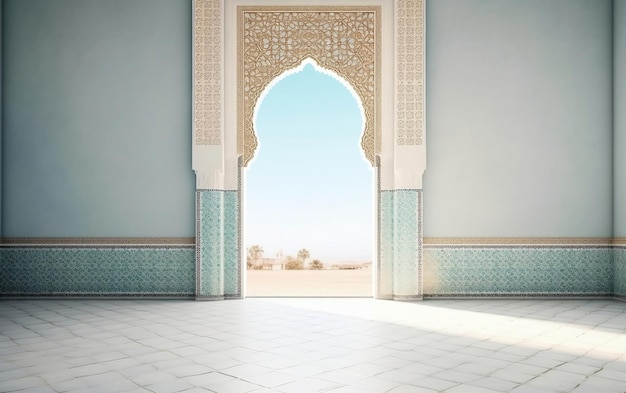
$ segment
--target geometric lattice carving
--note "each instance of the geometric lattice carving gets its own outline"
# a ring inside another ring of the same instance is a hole
[[[194,76],[194,108],[193,125],[196,145],[217,145],[221,144],[222,122],[222,99],[223,95],[222,80],[222,0],[194,0]]]
[[[421,145],[423,141],[424,114],[424,13],[423,0],[396,0],[396,119],[397,145]]]
[[[265,88],[280,74],[299,65],[307,58],[312,58],[322,67],[333,71],[350,83],[361,99],[365,116],[365,128],[361,141],[366,158],[374,165],[376,153],[380,151],[378,116],[380,81],[380,20],[380,7],[260,7],[240,6],[238,10],[238,89],[238,153],[243,155],[244,167],[253,156],[258,144],[253,127],[253,118],[255,106]]]

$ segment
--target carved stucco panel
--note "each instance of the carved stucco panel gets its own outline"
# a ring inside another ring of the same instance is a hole
[[[423,0],[396,0],[396,119],[397,145],[422,145],[423,141],[424,115],[424,13]]]
[[[380,150],[379,125],[378,121],[380,81],[380,61],[378,48],[380,44],[380,7],[280,7],[238,7],[238,126],[237,152],[243,156],[245,166],[253,156],[258,145],[253,126],[254,109],[261,95],[267,86],[282,73],[298,66],[307,58],[312,58],[322,67],[333,71],[350,83],[361,99],[365,116],[365,128],[361,142],[366,158],[374,165],[376,155]]]
[[[222,103],[223,99],[222,72],[222,50],[223,40],[222,17],[222,0],[194,0],[194,72],[193,76],[194,82],[194,110],[193,125],[196,145],[220,145],[222,129]]]

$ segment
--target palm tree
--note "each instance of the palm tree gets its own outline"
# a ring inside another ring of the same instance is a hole
[[[264,251],[262,247],[258,245],[254,245],[249,247],[247,251],[248,253],[248,259],[253,262],[252,263],[255,268],[259,268],[262,264],[262,259]]]
[[[302,263],[303,268],[307,267],[306,266],[306,261],[310,256],[310,254],[308,250],[306,249],[302,249],[298,252],[297,256],[298,260],[300,260]]]
[[[299,270],[303,269],[301,262],[291,256],[287,256],[285,260],[286,261],[285,265],[285,269],[288,270]]]
[[[247,268],[250,269],[253,267],[254,263],[254,253],[251,247],[248,247],[247,250],[247,256],[246,260],[247,264]]]
[[[324,268],[324,266],[322,262],[316,259],[312,261],[310,268],[312,270],[320,270]]]

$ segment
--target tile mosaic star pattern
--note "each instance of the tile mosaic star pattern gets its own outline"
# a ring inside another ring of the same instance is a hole
[[[193,247],[83,247],[12,247],[0,248],[2,259],[0,266],[0,296],[162,296],[189,297],[194,295],[194,284],[195,272]]]
[[[540,295],[557,296],[611,296],[613,292],[613,263],[611,247],[544,247],[450,246],[426,246],[424,250],[424,296],[505,296],[509,295],[536,296]]]

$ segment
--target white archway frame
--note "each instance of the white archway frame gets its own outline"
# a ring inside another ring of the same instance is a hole
[[[243,213],[241,207],[241,167],[249,161],[256,147],[256,139],[251,128],[253,112],[249,108],[257,103],[245,96],[250,87],[263,89],[278,74],[293,67],[293,59],[283,64],[283,51],[275,52],[280,72],[263,74],[261,83],[246,84],[251,76],[242,64],[247,52],[240,47],[245,31],[241,28],[242,12],[247,11],[261,16],[263,12],[284,13],[285,18],[296,18],[310,24],[318,23],[314,13],[355,13],[373,9],[380,21],[374,33],[380,37],[373,48],[378,68],[374,76],[360,80],[371,80],[371,86],[348,79],[360,94],[369,115],[364,139],[370,138],[363,146],[367,158],[377,169],[377,259],[376,297],[409,300],[422,297],[422,175],[425,169],[424,18],[424,0],[193,0],[193,78],[193,168],[197,175],[196,236],[196,299],[238,298],[243,296],[243,256],[241,230]],[[263,42],[265,33],[257,29],[248,41]],[[320,64],[345,77],[340,67]],[[375,91],[373,104],[365,91],[370,87]]]

